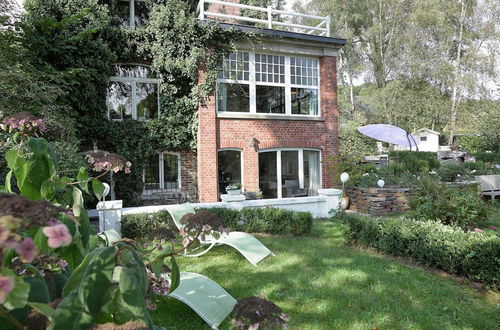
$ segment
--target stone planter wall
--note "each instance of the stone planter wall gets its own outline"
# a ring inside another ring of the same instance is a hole
[[[361,212],[379,216],[386,215],[393,213],[399,213],[408,211],[410,208],[408,201],[408,195],[411,194],[411,189],[407,188],[370,188],[350,187],[345,190],[350,199],[350,209]]]

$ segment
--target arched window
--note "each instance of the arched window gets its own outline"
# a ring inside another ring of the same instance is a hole
[[[241,150],[235,149],[225,149],[218,151],[218,172],[219,194],[226,194],[225,188],[229,185],[233,184],[242,183],[242,157]]]

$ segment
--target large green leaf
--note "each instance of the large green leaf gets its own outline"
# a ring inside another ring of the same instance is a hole
[[[78,172],[77,177],[78,184],[81,189],[87,193],[89,193],[88,185],[89,177],[87,170],[85,167],[81,167]]]
[[[179,268],[174,257],[171,257],[171,264],[172,262],[171,269],[171,281],[170,288],[169,292],[172,292],[179,286],[180,282],[180,273]]]
[[[11,169],[7,174],[5,180],[5,189],[7,193],[12,193],[11,183],[13,171]]]
[[[41,196],[45,199],[49,201],[52,201],[56,194],[56,186],[54,182],[50,179],[48,179],[42,184],[40,192],[41,192]]]
[[[8,168],[12,170],[15,169],[18,156],[18,151],[13,149],[14,150],[10,150],[5,153],[5,159],[7,163]]]
[[[3,305],[6,309],[11,310],[24,307],[27,303],[30,290],[30,284],[26,283],[18,276],[16,279],[15,285],[12,291],[8,295],[6,300]]]
[[[83,303],[78,297],[78,293],[75,289],[61,301],[54,312],[52,321],[47,329],[52,330],[57,330],[61,329],[70,330],[82,330],[86,329],[94,323],[94,317],[85,310]]]
[[[36,303],[30,302],[29,305],[33,308],[35,309],[43,315],[46,316],[50,322],[52,318],[54,313],[54,309],[50,306],[47,304],[40,303]]]
[[[43,278],[31,276],[26,276],[28,277],[24,277],[24,281],[29,284],[30,288],[28,300],[29,302],[38,303],[50,303],[50,298],[49,291],[46,283]]]
[[[93,180],[92,181],[92,188],[95,195],[99,201],[101,200],[105,189],[105,187],[99,180],[95,179]]]
[[[145,294],[137,284],[143,282],[142,274],[142,270],[138,268],[138,264],[129,264],[122,268],[120,275],[119,287],[122,297],[124,303],[133,315],[135,320],[139,320],[145,323],[150,328],[152,328],[152,322],[145,303]]]

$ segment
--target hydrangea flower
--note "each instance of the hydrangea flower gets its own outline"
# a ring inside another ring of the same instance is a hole
[[[17,245],[16,250],[17,254],[20,256],[21,260],[22,261],[26,263],[31,263],[34,259],[38,253],[38,250],[34,244],[32,238],[28,237],[29,238],[25,238],[22,242]]]
[[[3,304],[6,300],[7,297],[9,293],[13,290],[15,281],[13,278],[4,276],[0,276],[0,304]]]
[[[43,232],[48,238],[48,245],[52,248],[56,248],[69,245],[72,241],[72,237],[68,230],[67,226],[61,223],[53,226],[44,227]]]
[[[478,233],[484,233],[484,230],[478,229],[480,228],[475,228],[474,231]]]

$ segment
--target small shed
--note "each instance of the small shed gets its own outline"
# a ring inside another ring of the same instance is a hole
[[[417,137],[418,137],[419,141],[417,141],[419,151],[436,152],[440,150],[439,147],[439,137],[440,133],[426,128],[421,128],[413,134]]]

